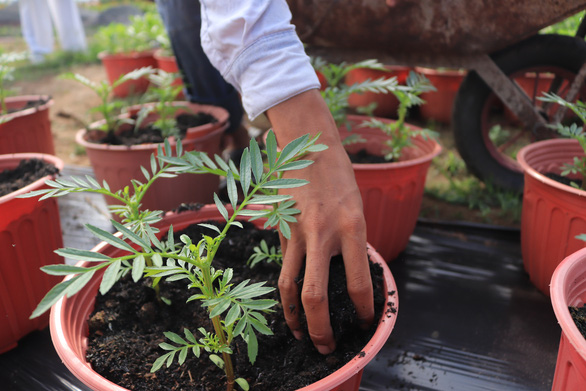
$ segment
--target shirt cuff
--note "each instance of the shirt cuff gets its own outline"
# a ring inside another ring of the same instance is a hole
[[[311,65],[302,44],[294,31],[281,31],[259,39],[239,55],[231,66],[226,71],[225,78],[241,92],[243,99],[243,106],[251,120],[263,113],[270,108],[286,100],[303,92],[313,89],[319,89],[320,85],[315,71]]]

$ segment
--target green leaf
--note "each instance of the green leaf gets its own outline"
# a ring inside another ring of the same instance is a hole
[[[237,378],[236,380],[235,378],[235,382],[242,390],[246,391],[249,391],[250,388],[248,382],[243,378]]]
[[[50,275],[63,276],[73,274],[84,273],[89,269],[85,268],[71,265],[63,264],[55,264],[53,265],[48,265],[41,268],[43,272]]]
[[[107,261],[111,259],[109,256],[99,253],[87,250],[82,250],[70,248],[64,248],[62,249],[55,250],[55,253],[61,256],[75,260],[83,261],[96,262],[100,262]]]
[[[220,213],[227,222],[229,220],[229,216],[227,211],[222,202],[219,198],[215,192],[214,195],[214,201]]]
[[[305,168],[313,164],[313,161],[309,160],[297,160],[295,161],[289,162],[284,164],[277,169],[277,171],[281,172],[282,171],[286,171],[297,170]]]
[[[292,141],[283,148],[282,152],[281,152],[277,161],[277,166],[282,164],[290,160],[306,146],[309,135],[304,135]]]
[[[228,172],[226,177],[227,181],[227,191],[229,199],[233,208],[236,209],[237,204],[238,200],[238,193],[234,177],[231,171],[229,172]]]
[[[278,189],[283,189],[300,187],[305,185],[309,183],[307,180],[290,178],[289,179],[281,178],[282,179],[277,179],[266,182],[263,186],[263,188]]]
[[[251,363],[253,365],[255,361],[258,353],[258,342],[256,336],[254,332],[250,326],[249,325],[246,329],[246,333],[245,333],[247,345],[248,356]]]
[[[221,233],[220,229],[216,226],[211,224],[203,223],[199,223],[198,225],[202,227],[204,227],[212,230],[218,233],[218,234],[222,234]]]
[[[263,165],[262,156],[258,145],[255,139],[251,137],[250,144],[250,152],[251,166],[252,172],[255,178],[256,183],[260,183],[262,180],[263,169]]]
[[[166,354],[161,356],[157,358],[153,364],[151,369],[150,372],[153,373],[157,371],[164,365],[167,360],[167,358],[173,353],[168,353]]]
[[[255,195],[249,202],[249,204],[258,204],[262,205],[276,203],[288,200],[292,198],[292,196],[288,195]]]
[[[267,134],[266,143],[267,160],[269,165],[269,170],[273,170],[276,164],[278,152],[277,151],[277,145],[276,138],[274,133],[271,128]]]
[[[148,250],[150,249],[150,244],[130,230],[123,225],[113,220],[111,222],[115,229],[122,233],[122,234],[133,242],[142,247],[143,249]]]
[[[231,303],[230,299],[228,298],[224,298],[224,300],[223,300],[213,308],[209,315],[210,319],[220,315],[224,312],[230,307]]]
[[[226,326],[230,326],[231,325],[239,318],[241,313],[240,306],[236,305],[235,305],[230,308],[224,320]]]
[[[244,196],[248,195],[248,191],[250,187],[251,179],[251,164],[249,152],[248,148],[245,148],[243,152],[241,157],[240,168],[240,180],[242,191],[243,189]]]
[[[116,261],[109,266],[104,273],[100,286],[100,293],[103,295],[109,291],[110,289],[118,279],[119,275],[119,272],[121,268],[121,262]]]
[[[134,252],[135,250],[129,244],[125,242],[121,239],[106,231],[94,226],[87,224],[86,226],[95,236],[111,245],[120,249],[126,250],[130,252]]]
[[[178,364],[182,366],[186,359],[188,351],[188,347],[185,347],[181,349],[180,352],[178,359]]]
[[[282,219],[279,223],[279,229],[283,236],[287,239],[291,239],[291,231],[289,226],[287,222],[283,220]]]
[[[188,344],[182,337],[175,333],[171,332],[164,332],[165,337],[172,341],[173,342],[180,345],[188,345]]]
[[[218,356],[214,354],[210,354],[209,357],[212,362],[221,369],[223,370],[225,365],[223,359]]]
[[[266,209],[262,210],[258,210],[244,209],[239,212],[240,217],[241,216],[256,217],[264,217],[270,211]]]
[[[45,295],[31,315],[30,318],[35,318],[41,315],[51,308],[65,293],[66,289],[71,285],[78,276],[60,283],[51,288],[47,294]]]
[[[143,274],[146,264],[145,257],[141,254],[135,258],[133,262],[132,273],[132,278],[134,282],[138,282],[141,278]]]

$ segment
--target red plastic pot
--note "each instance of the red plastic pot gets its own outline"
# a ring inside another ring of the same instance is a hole
[[[550,290],[553,309],[562,331],[552,388],[552,390],[578,391],[583,390],[586,383],[586,341],[575,324],[568,309],[569,306],[582,306],[586,301],[586,248],[574,253],[565,258],[556,269],[552,277]]]
[[[168,73],[179,73],[179,69],[176,61],[176,57],[172,55],[166,55],[164,50],[158,50],[154,52],[154,57],[157,63],[157,67],[162,70]],[[174,86],[183,86],[183,80],[179,75],[172,84]],[[182,99],[185,97],[182,91],[178,97]]]
[[[59,277],[49,276],[41,271],[39,267],[51,264],[63,263],[63,259],[52,251],[63,246],[58,205],[56,199],[47,199],[39,202],[37,198],[15,198],[18,196],[45,187],[45,181],[54,178],[47,176],[12,193],[0,197],[0,320],[0,354],[14,348],[19,340],[30,332],[46,327],[49,319],[48,315],[34,319],[28,319],[39,302],[50,289],[59,281]],[[21,160],[34,158],[43,160],[54,165],[62,171],[64,162],[55,156],[44,154],[23,153],[21,154],[8,154],[0,156],[0,171],[16,168]]]
[[[112,190],[118,190],[130,185],[132,179],[145,180],[140,167],[150,168],[150,156],[157,151],[159,144],[145,144],[130,146],[123,146],[93,143],[89,140],[102,136],[99,130],[88,132],[85,128],[76,133],[76,142],[85,148],[96,177],[99,182],[106,181]],[[142,205],[143,209],[168,211],[176,208],[183,203],[213,203],[213,193],[218,190],[219,182],[218,176],[210,174],[183,174],[173,178],[161,178],[152,185],[143,199]],[[211,156],[220,153],[220,140],[229,123],[224,123],[223,127],[218,127],[201,136],[182,140],[183,151],[199,151],[206,152]],[[106,202],[110,205],[118,204],[112,199],[106,196]],[[172,138],[170,142],[174,150],[176,143]]]
[[[560,174],[564,163],[571,163],[574,156],[585,156],[583,151],[576,140],[562,139],[551,139],[530,144],[522,148],[516,157],[524,173],[524,188],[521,227],[521,247],[524,266],[533,284],[545,294],[549,294],[549,285],[554,270],[564,258],[583,247],[583,242],[574,237],[586,231],[586,192],[560,183],[545,176],[548,172]]]
[[[405,149],[399,161],[390,163],[368,164],[352,164],[362,198],[367,228],[367,241],[388,261],[393,260],[402,251],[406,248],[410,237],[414,230],[420,210],[427,173],[432,160],[436,156],[441,152],[441,147],[435,140],[417,137],[413,138],[413,146]],[[369,118],[364,116],[351,115],[347,118],[352,124],[350,133],[344,125],[339,129],[342,140],[351,134],[357,134],[366,139],[366,143],[355,143],[345,147],[348,152],[353,153],[363,149],[374,155],[383,155],[383,143],[388,137],[378,129],[360,128],[360,124]],[[385,122],[393,121],[387,119],[378,118]]]
[[[361,107],[367,106],[373,102],[377,102],[377,107],[372,114],[382,117],[396,117],[399,102],[395,96],[391,93],[383,94],[384,93],[365,92],[361,94],[351,94],[348,100],[349,106],[354,109]],[[388,79],[392,77],[397,77],[398,84],[404,84],[411,68],[403,66],[385,66],[389,71],[376,70],[365,68],[354,69],[348,72],[345,79],[345,84],[350,85],[363,82],[369,79],[372,80],[383,78]]]
[[[85,358],[88,330],[86,322],[93,308],[101,279],[101,274],[96,274],[87,286],[74,297],[61,299],[51,310],[50,326],[52,339],[56,350],[64,363],[77,378],[94,390],[99,391],[124,391],[125,389],[100,376],[91,369]],[[390,296],[387,292],[396,291],[397,287],[390,271],[381,257],[370,245],[368,249],[371,260],[382,266],[384,274],[384,293],[386,297],[382,318],[379,323],[375,334],[362,351],[360,355],[355,357],[338,371],[315,383],[302,389],[304,391],[358,391],[363,369],[375,356],[385,343],[394,327],[396,319],[396,314],[391,314],[391,308],[398,308],[398,298],[396,293]],[[222,219],[216,207],[212,205],[207,205],[198,211],[167,215],[161,228],[161,234],[164,234],[170,224],[177,231],[197,222],[213,219]],[[114,257],[122,251],[102,243],[92,250]],[[264,220],[253,221],[258,227],[262,227]]]
[[[24,96],[10,97],[6,98],[6,103],[8,111],[15,110],[19,110],[8,114],[2,115],[2,118],[7,118],[10,120],[0,125],[0,154],[21,153],[26,152],[50,154],[54,156],[55,152],[54,142],[51,131],[51,124],[49,116],[49,108],[53,105],[53,100],[48,96],[33,95],[29,96]],[[20,110],[20,109],[26,106],[28,102],[35,102],[38,101],[45,102],[38,106]]]
[[[106,71],[107,77],[110,84],[114,83],[117,80],[123,75],[140,68],[149,66],[153,68],[157,68],[157,61],[155,60],[153,51],[145,51],[143,52],[137,52],[114,54],[110,54],[103,52],[98,55]],[[150,83],[147,76],[136,80],[130,80],[116,87],[113,92],[114,96],[122,98],[132,95],[139,95],[145,93],[148,88]]]
[[[451,123],[452,110],[454,101],[461,83],[466,73],[465,71],[453,70],[439,70],[427,68],[416,67],[415,71],[422,74],[430,80],[431,84],[435,87],[437,91],[426,92],[421,94],[421,98],[427,102],[419,107],[421,116],[426,119],[430,119],[447,124]]]

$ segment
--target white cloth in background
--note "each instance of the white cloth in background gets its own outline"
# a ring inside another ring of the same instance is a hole
[[[252,120],[273,106],[305,91],[320,87],[317,77],[291,22],[291,13],[285,0],[251,0],[245,1],[223,0],[201,0],[201,15],[202,19],[201,40],[203,48],[212,64],[219,70],[223,77],[241,93],[244,108]]]
[[[54,43],[53,25],[55,25],[61,46],[62,50],[73,51],[82,51],[86,49],[87,45],[83,26],[77,5],[74,0],[19,0],[19,10],[21,27],[23,36],[31,52],[31,57],[33,61],[42,61],[43,57],[53,51],[55,42]]]

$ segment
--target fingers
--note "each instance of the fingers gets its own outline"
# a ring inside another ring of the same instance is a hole
[[[306,267],[302,292],[302,300],[303,306],[306,316],[309,335],[317,350],[322,354],[328,354],[333,352],[336,347],[330,321],[327,286],[328,288],[329,274],[330,254],[324,254],[320,249],[319,252],[312,251],[312,247],[309,247],[307,258]]]
[[[354,304],[361,327],[368,328],[374,319],[374,310],[373,289],[367,254],[367,249],[364,244],[366,240],[358,234],[353,235],[347,235],[342,242],[342,251],[347,282],[347,288],[350,298]],[[352,218],[350,224],[355,224],[354,229],[351,226],[346,232],[365,232],[363,220],[359,215],[357,218]]]
[[[299,294],[297,280],[302,266],[305,260],[305,249],[299,245],[288,248],[288,241],[281,237],[283,260],[283,264],[279,278],[278,285],[285,318],[287,324],[296,339],[301,339],[303,335],[299,319],[299,314],[301,309],[299,299]]]

